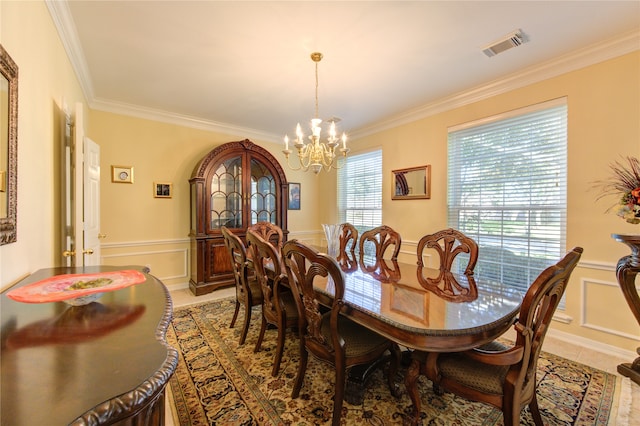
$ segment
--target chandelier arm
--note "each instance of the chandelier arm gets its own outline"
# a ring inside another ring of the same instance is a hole
[[[309,169],[309,165],[311,164],[311,156],[309,151],[313,148],[308,144],[298,149],[298,160],[302,168],[306,171]]]

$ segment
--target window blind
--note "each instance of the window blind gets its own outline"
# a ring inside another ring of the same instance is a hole
[[[341,223],[348,222],[354,225],[359,232],[376,227],[382,224],[382,149],[348,156],[344,165],[338,172],[338,197],[339,219]]]
[[[468,125],[448,130],[448,226],[459,229],[477,242],[480,248],[478,263],[475,270],[478,277],[485,279],[494,279],[520,290],[526,290],[543,269],[555,263],[564,255],[566,234],[567,150],[567,112],[566,101],[562,99]]]

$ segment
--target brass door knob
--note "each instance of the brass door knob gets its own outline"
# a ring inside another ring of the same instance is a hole
[[[82,253],[89,255],[93,254],[95,252],[91,249],[86,249],[82,251],[84,252]]]
[[[103,239],[107,237],[107,235],[102,233],[99,233],[97,237],[99,238],[97,239]]]
[[[75,256],[75,251],[64,250],[62,254],[64,257],[68,257]]]

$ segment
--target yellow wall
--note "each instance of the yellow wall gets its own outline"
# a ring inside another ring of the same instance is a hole
[[[618,200],[614,197],[595,201],[599,194],[593,182],[610,177],[609,164],[626,156],[640,157],[640,51],[626,55],[479,102],[445,112],[363,138],[352,143],[353,151],[383,147],[383,222],[399,231],[403,238],[402,259],[414,261],[417,242],[422,235],[447,227],[447,129],[452,126],[565,96],[568,103],[568,183],[567,250],[578,245],[585,249],[580,265],[573,274],[566,298],[565,323],[554,321],[554,329],[633,351],[638,344],[640,334],[638,325],[627,306],[615,279],[615,265],[620,257],[629,254],[628,248],[612,239],[611,233],[639,233],[639,226],[628,224],[606,210]],[[432,164],[431,200],[391,200],[391,170],[416,166]],[[321,187],[324,196],[330,196],[334,183]]]
[[[0,1],[0,42],[18,66],[18,192],[17,215],[17,242],[0,247],[0,284],[3,289],[19,278],[36,270],[54,265],[60,254],[60,242],[59,217],[60,207],[59,168],[63,117],[63,103],[67,104],[72,115],[76,102],[87,104],[44,2]]]
[[[87,134],[101,147],[101,232],[107,235],[101,246],[103,263],[118,265],[137,264],[146,265],[168,286],[188,285],[189,269],[190,190],[188,181],[197,163],[213,149],[222,143],[246,139],[241,135],[229,135],[93,110],[90,114],[90,127]],[[319,220],[316,195],[318,178],[307,173],[296,173],[287,168],[281,145],[253,140],[274,155],[281,163],[289,181],[301,183],[301,209],[288,211],[288,225],[291,230],[315,230]],[[134,166],[134,184],[116,183],[111,182],[111,165],[122,166]],[[153,182],[169,182],[173,184],[173,198],[153,198]],[[292,232],[289,238],[315,239],[315,232]]]
[[[611,239],[610,233],[638,233],[638,228],[604,212],[613,200],[596,201],[597,194],[591,182],[609,176],[608,164],[624,155],[640,156],[640,52],[636,52],[475,103],[438,114],[352,141],[352,152],[379,147],[383,149],[384,196],[383,221],[402,232],[404,259],[415,257],[415,244],[422,234],[446,227],[446,181],[447,127],[559,97],[568,98],[569,129],[568,212],[567,247],[582,246],[586,250],[568,288],[564,322],[554,321],[553,328],[574,340],[607,345],[631,352],[637,347],[640,333],[615,281],[615,262],[629,250]],[[101,146],[101,204],[102,232],[108,235],[102,246],[104,264],[147,264],[169,287],[185,286],[188,275],[188,179],[197,161],[220,143],[244,139],[245,135],[229,135],[94,110],[85,112],[87,135]],[[76,102],[86,103],[44,2],[0,2],[0,42],[20,67],[19,87],[18,242],[0,247],[0,284],[5,288],[22,275],[54,265],[57,258],[59,209],[58,168],[63,98],[72,110]],[[289,212],[290,236],[308,240],[321,238],[320,223],[337,221],[335,206],[335,173],[319,176],[292,172],[285,166],[280,146],[255,139],[281,161],[290,181],[302,183],[302,210]],[[431,200],[391,201],[390,170],[432,164]],[[129,165],[135,168],[134,185],[111,183],[110,165]],[[175,185],[172,199],[153,199],[152,182],[169,181]]]

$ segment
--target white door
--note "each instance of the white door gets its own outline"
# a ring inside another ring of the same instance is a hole
[[[84,233],[83,262],[84,266],[95,265],[101,264],[100,245],[100,239],[102,236],[100,233],[100,146],[90,139],[86,137],[84,139],[84,162],[83,199],[84,209],[83,213],[84,223],[83,229]]]

